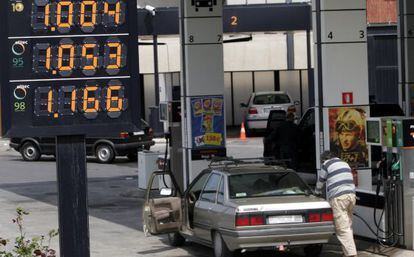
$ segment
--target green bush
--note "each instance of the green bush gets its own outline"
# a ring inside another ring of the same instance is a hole
[[[36,256],[45,257],[56,257],[56,251],[50,248],[49,247],[51,240],[58,235],[58,230],[52,230],[48,232],[47,239],[44,235],[31,238],[32,239],[27,238],[24,230],[23,221],[24,216],[29,215],[29,213],[21,208],[16,208],[16,217],[12,221],[18,226],[19,236],[14,239],[14,245],[10,244],[10,240],[5,239],[0,236],[0,257],[38,257]],[[45,246],[45,241],[48,243]]]

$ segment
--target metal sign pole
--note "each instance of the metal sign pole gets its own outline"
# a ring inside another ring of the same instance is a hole
[[[85,136],[56,136],[56,153],[58,192],[59,232],[60,230],[60,255],[63,257],[90,257],[89,231],[88,212],[87,189],[87,176],[86,161]]]

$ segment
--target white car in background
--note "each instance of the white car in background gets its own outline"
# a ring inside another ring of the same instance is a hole
[[[285,92],[279,91],[272,91],[268,92],[262,92],[252,93],[252,94],[247,104],[241,103],[241,107],[246,109],[244,115],[244,119],[247,137],[256,131],[262,131],[266,129],[268,117],[271,110],[282,110],[287,113],[292,112],[296,115],[296,105],[300,102],[293,102],[291,97]]]

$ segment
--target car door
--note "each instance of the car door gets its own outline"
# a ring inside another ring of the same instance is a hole
[[[195,205],[199,199],[203,189],[209,176],[211,171],[209,170],[204,170],[197,176],[186,191],[185,194],[185,214],[187,223],[186,224],[187,228],[192,231],[194,228],[194,211]]]
[[[229,206],[225,205],[225,195],[226,176],[222,176],[218,189],[217,194],[216,202],[214,206],[211,210],[211,216],[213,220],[212,226],[215,230],[219,230],[225,228],[229,228],[229,224],[234,224],[234,215],[228,211],[230,210]]]
[[[312,108],[307,110],[300,122],[298,126],[300,137],[298,148],[298,167],[299,175],[309,184],[316,184],[316,152],[315,129],[315,110],[316,109]]]
[[[181,193],[172,173],[167,171],[165,172],[159,171],[153,173],[149,181],[145,197],[145,200],[143,212],[143,229],[145,234],[151,233],[150,234],[155,235],[176,232],[180,231],[183,220],[182,202]],[[159,181],[165,182],[163,184]]]
[[[217,192],[220,180],[221,180],[221,174],[215,173],[211,173],[202,192],[198,201],[196,202],[194,210],[194,232],[197,238],[205,242],[211,242],[211,230],[213,226],[214,221],[214,217],[212,217],[212,210],[214,207],[216,200]]]

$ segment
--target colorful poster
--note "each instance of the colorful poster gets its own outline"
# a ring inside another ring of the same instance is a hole
[[[330,150],[336,153],[338,157],[347,162],[352,167],[364,168],[369,166],[369,153],[365,138],[365,129],[366,113],[367,107],[339,107],[329,109],[329,120],[330,142]]]
[[[200,97],[193,97],[191,100],[192,112],[192,127],[193,149],[201,149],[224,148],[225,144],[224,121],[224,100],[222,96],[204,96]]]

